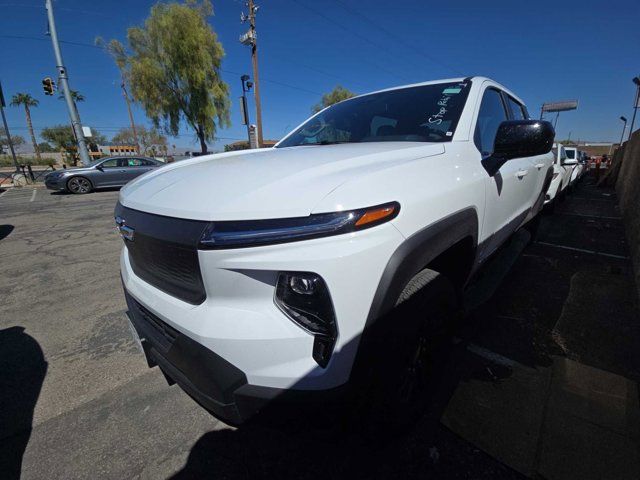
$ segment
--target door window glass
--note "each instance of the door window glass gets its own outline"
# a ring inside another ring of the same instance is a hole
[[[118,166],[118,159],[114,158],[113,158],[103,162],[101,165],[104,168],[114,168]]]
[[[474,137],[474,141],[481,153],[483,157],[489,156],[493,153],[494,143],[497,131],[500,124],[507,119],[505,107],[500,92],[494,89],[487,89],[484,94],[478,115]]]
[[[526,116],[523,110],[523,108],[521,104],[509,96],[508,99],[512,114],[514,120],[522,120],[526,119]]]
[[[127,166],[130,167],[138,167],[143,165],[142,160],[138,158],[128,158],[127,161]]]

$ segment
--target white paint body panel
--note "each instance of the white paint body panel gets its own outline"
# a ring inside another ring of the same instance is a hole
[[[325,389],[343,384],[349,377],[358,342],[382,274],[393,252],[411,235],[460,210],[471,208],[478,214],[478,242],[485,245],[485,257],[502,241],[494,236],[499,231],[506,237],[521,225],[512,223],[529,211],[540,194],[547,169],[553,163],[553,154],[510,160],[500,169],[501,189],[482,167],[480,154],[472,139],[482,92],[491,85],[517,97],[492,80],[475,77],[451,143],[380,142],[266,149],[211,155],[173,164],[133,181],[121,191],[120,201],[125,207],[166,216],[202,220],[237,220],[299,217],[317,213],[354,209],[395,201],[401,204],[400,214],[391,222],[352,234],[277,245],[239,249],[199,251],[199,261],[208,298],[200,306],[189,305],[149,285],[134,274],[124,251],[120,261],[126,291],[160,318],[244,371],[250,384],[280,388]],[[311,356],[313,337],[284,315],[273,302],[274,288],[279,271],[308,271],[320,274],[328,285],[335,309],[339,334],[335,350],[326,369],[319,368]]]

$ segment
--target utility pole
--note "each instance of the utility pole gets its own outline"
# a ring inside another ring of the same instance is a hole
[[[640,77],[634,77],[632,81],[636,84],[637,88],[636,89],[636,94],[634,104],[634,111],[629,132],[628,140],[630,140],[631,136],[633,132],[634,125],[637,111],[640,106]]]
[[[255,19],[259,6],[255,5],[253,0],[248,0],[246,4],[249,11],[248,17],[243,12],[241,15],[241,22],[243,23],[248,20],[250,26],[249,31],[240,37],[240,42],[251,47],[253,72],[255,105],[256,107],[256,119],[258,131],[258,148],[262,147],[263,143],[263,135],[261,107],[259,81],[258,66],[257,43],[257,35],[255,23]]]
[[[138,138],[134,120],[130,104],[130,101],[126,87],[124,79],[122,79],[121,87],[126,103],[131,126],[135,144],[136,150],[139,155],[141,154],[140,150],[140,146]]]
[[[6,106],[2,89],[1,82],[0,84],[0,111],[3,121],[4,129],[12,156],[16,171],[16,172],[20,172],[19,167],[13,145],[5,115],[4,108]]]
[[[91,162],[84,136],[78,112],[75,104],[71,96],[66,68],[64,65],[58,40],[52,5],[52,0],[45,0],[45,5],[48,17],[48,25],[54,51],[59,77],[58,81],[63,91],[69,112],[74,133],[78,143],[78,150],[81,162],[86,165]]]

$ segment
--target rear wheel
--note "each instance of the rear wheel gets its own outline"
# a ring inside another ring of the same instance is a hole
[[[438,383],[438,379],[450,351],[452,332],[459,314],[458,302],[454,287],[449,280],[437,272],[425,269],[411,279],[400,295],[386,327],[382,330],[384,337],[380,343],[387,345],[374,362],[376,366],[372,374],[372,397],[369,424],[377,429],[399,432],[409,429],[420,418],[429,404]]]
[[[87,178],[78,176],[70,178],[67,183],[67,188],[71,193],[78,194],[85,194],[91,192],[92,188],[93,188],[91,182]]]

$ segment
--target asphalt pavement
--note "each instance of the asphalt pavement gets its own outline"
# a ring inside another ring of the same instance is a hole
[[[364,439],[357,433],[321,423],[294,425],[284,430],[267,426],[232,428],[212,418],[176,386],[168,386],[158,369],[149,369],[129,334],[118,270],[121,241],[114,228],[112,212],[119,192],[103,191],[81,196],[53,193],[38,187],[0,192],[0,444],[0,470],[10,478],[38,479],[107,478],[437,478],[518,479],[530,474],[500,449],[487,447],[493,436],[476,437],[473,431],[445,427],[440,419],[454,401],[473,410],[473,398],[465,400],[465,384],[483,390],[501,385],[513,392],[508,401],[528,404],[527,391],[518,390],[519,365],[534,369],[551,368],[558,359],[615,374],[636,387],[640,374],[636,339],[637,299],[626,291],[631,272],[613,192],[599,191],[586,182],[552,215],[545,215],[536,242],[526,247],[489,301],[470,312],[444,373],[442,385],[425,417],[406,438]],[[507,451],[513,431],[506,427],[498,432]],[[588,330],[575,319],[582,317],[590,321]]]

